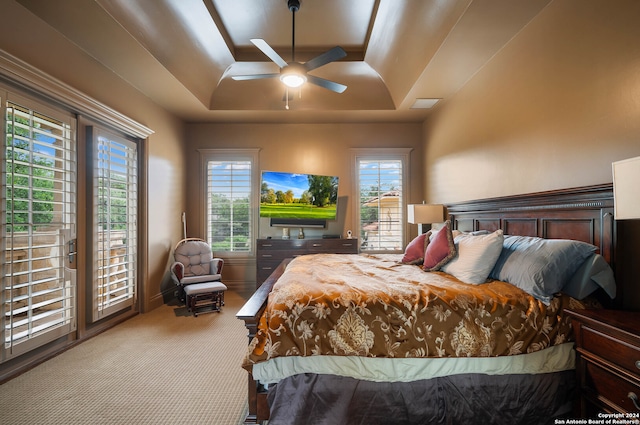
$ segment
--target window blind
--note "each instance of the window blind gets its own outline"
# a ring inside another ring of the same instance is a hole
[[[4,346],[4,359],[13,357],[75,330],[75,273],[67,267],[66,244],[75,228],[76,196],[76,148],[74,134],[75,121],[71,117],[59,118],[37,110],[8,101],[5,105],[5,148],[3,160],[2,209],[2,294],[3,306],[2,327]]]
[[[209,160],[207,164],[207,209],[208,237],[214,251],[247,252],[251,250],[251,200],[252,160]]]
[[[404,220],[403,207],[403,164],[402,160],[391,159],[387,160],[375,159],[358,159],[358,185],[360,201],[360,235],[362,242],[361,247],[362,251],[396,251],[403,249],[403,224]]]
[[[94,268],[93,317],[94,321],[132,305],[136,299],[137,253],[138,164],[136,144],[118,136],[110,134],[102,130],[97,130],[94,142],[94,227]]]

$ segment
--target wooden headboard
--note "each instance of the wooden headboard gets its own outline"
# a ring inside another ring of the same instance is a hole
[[[528,236],[535,236],[551,239],[569,239],[583,241],[597,246],[600,253],[615,271],[616,224],[613,213],[613,193],[612,184],[599,185],[551,191],[448,204],[447,208],[453,228],[464,231],[486,230],[493,231],[501,228],[505,234]],[[618,284],[617,300],[621,299],[622,287]]]

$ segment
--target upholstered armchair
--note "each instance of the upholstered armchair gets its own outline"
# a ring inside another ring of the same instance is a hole
[[[224,260],[220,258],[214,258],[210,245],[204,240],[197,238],[187,238],[179,241],[174,250],[174,262],[171,267],[172,278],[178,287],[178,297],[181,301],[186,302],[188,308],[196,314],[196,304],[203,300],[209,300],[208,305],[214,304],[214,311],[219,311],[224,302],[224,292],[227,288],[221,281],[221,276]]]

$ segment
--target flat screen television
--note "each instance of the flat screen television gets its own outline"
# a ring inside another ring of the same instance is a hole
[[[281,172],[263,171],[261,178],[260,216],[270,218],[271,226],[294,227],[326,227],[327,220],[335,220],[337,212],[338,184],[339,178],[335,176]]]

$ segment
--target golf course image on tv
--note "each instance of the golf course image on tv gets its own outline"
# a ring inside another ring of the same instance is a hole
[[[261,182],[260,217],[278,218],[325,220],[335,220],[337,208],[338,177],[307,174],[280,172],[263,171]]]

